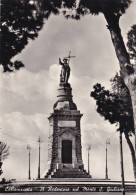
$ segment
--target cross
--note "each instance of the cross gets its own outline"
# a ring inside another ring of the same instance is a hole
[[[71,55],[71,51],[69,51],[69,53],[68,57],[63,57],[69,59],[68,61],[69,63],[70,59],[70,58],[77,57],[75,56],[71,56],[70,53]]]

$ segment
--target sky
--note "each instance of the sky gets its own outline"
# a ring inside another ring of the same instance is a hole
[[[0,140],[6,142],[10,147],[10,154],[3,164],[3,171],[2,178],[24,180],[28,179],[28,155],[27,144],[31,145],[31,178],[36,180],[38,173],[38,137],[40,136],[42,141],[41,146],[41,175],[46,171],[47,167],[48,143],[49,123],[48,118],[53,111],[53,106],[57,99],[57,90],[59,86],[59,77],[61,69],[58,62],[60,58],[66,57],[70,50],[75,57],[70,60],[71,73],[69,81],[72,88],[73,99],[76,104],[78,109],[83,115],[81,122],[82,155],[85,168],[87,171],[87,149],[89,144],[91,144],[90,157],[90,173],[94,179],[97,178],[101,179],[105,178],[105,149],[106,141],[109,137],[112,142],[108,146],[108,174],[110,179],[117,180],[121,180],[119,140],[119,133],[116,131],[119,126],[112,125],[97,113],[95,102],[90,96],[94,84],[101,83],[106,89],[110,89],[110,80],[119,70],[119,65],[111,39],[109,31],[106,26],[106,21],[101,13],[97,16],[88,15],[82,18],[78,21],[72,20],[67,20],[61,15],[57,16],[51,15],[40,32],[38,38],[33,41],[29,41],[29,43],[22,52],[12,60],[21,60],[26,66],[19,71],[11,73],[6,73],[0,72],[1,76],[0,93],[1,98],[0,107],[1,119]],[[135,22],[135,11],[136,2],[133,2],[125,14],[120,18],[120,25],[125,44],[127,40],[127,33],[130,28]],[[124,164],[125,180],[134,180],[131,156],[128,146],[123,135],[123,144]],[[133,136],[131,141],[134,141]]]

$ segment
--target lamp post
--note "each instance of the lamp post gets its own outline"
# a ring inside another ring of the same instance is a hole
[[[90,172],[89,163],[90,165],[89,159],[90,161],[89,156],[89,152],[91,149],[91,145],[89,145],[88,148],[88,173],[90,176]]]
[[[29,165],[28,176],[28,180],[32,179],[31,178],[30,173],[30,152],[31,148],[30,145],[27,145],[27,149],[29,150]]]
[[[40,146],[41,140],[40,135],[38,139],[39,147],[39,157],[38,170],[38,179],[40,179]]]
[[[105,179],[108,179],[108,165],[107,161],[108,157],[107,159],[108,152],[107,145],[110,144],[110,140],[109,137],[106,141],[106,167],[105,171],[106,171],[105,175]]]
[[[122,140],[122,133],[120,130],[120,136],[119,134],[120,142],[120,155],[121,163],[120,161],[121,165],[121,173],[122,185],[123,191],[123,195],[125,195],[125,187],[124,176],[124,172],[123,159],[123,153]]]

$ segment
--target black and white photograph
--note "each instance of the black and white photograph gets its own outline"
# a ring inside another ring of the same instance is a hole
[[[119,195],[134,195],[136,192],[136,136],[135,132],[136,126],[136,9],[136,0],[1,0],[1,55],[0,78],[0,192],[4,194],[15,194],[24,193],[29,195],[43,193],[48,195],[73,194],[113,195],[113,193]]]

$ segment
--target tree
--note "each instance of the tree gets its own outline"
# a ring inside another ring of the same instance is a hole
[[[130,60],[131,58],[134,62],[135,64],[136,62],[136,25],[133,25],[127,35],[128,40],[127,44],[130,57]]]
[[[51,14],[59,14],[59,8],[61,8],[61,1],[56,1],[53,3],[49,0],[19,0],[21,1],[15,0],[2,0],[1,3],[2,7],[1,26],[1,37],[2,41],[1,46],[2,49],[0,62],[3,66],[4,72],[11,72],[15,69],[18,70],[22,67],[24,67],[24,64],[20,61],[18,61],[12,62],[11,59],[22,51],[25,47],[28,44],[29,40],[33,40],[38,37],[38,32],[42,29],[44,22],[45,19],[48,19]]]
[[[2,6],[1,27],[1,38],[2,42],[1,45],[2,49],[1,54],[1,58],[0,62],[3,66],[4,72],[9,71],[11,72],[15,69],[19,69],[25,65],[20,61],[18,61],[12,62],[11,60],[14,56],[21,52],[25,47],[30,39],[33,40],[37,37],[38,37],[38,32],[42,29],[43,25],[43,17],[39,14],[35,14],[36,10],[36,8],[34,4],[30,4],[30,0],[20,0],[22,1],[14,0],[2,0],[1,2]]]
[[[3,173],[1,168],[4,160],[8,158],[7,157],[9,156],[9,146],[7,146],[7,144],[3,142],[0,142],[0,175]]]
[[[119,125],[121,126],[117,129],[122,133],[124,133],[124,134],[130,150],[131,151],[133,167],[134,172],[134,176],[136,176],[135,165],[136,161],[135,150],[130,138],[131,136],[135,134],[134,122],[133,117],[133,113],[131,99],[129,92],[123,81],[122,77],[121,77],[117,75],[111,80],[112,84],[112,91],[107,90],[99,84],[98,83],[92,87],[95,89],[91,92],[91,96],[96,100],[97,110],[97,112],[112,124],[117,123],[121,124]]]

